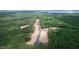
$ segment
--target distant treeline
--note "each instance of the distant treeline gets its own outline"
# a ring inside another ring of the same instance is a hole
[[[22,11],[16,10],[18,11],[14,10],[0,10],[0,17],[4,17],[9,15],[10,16],[17,13],[35,13],[35,11]]]

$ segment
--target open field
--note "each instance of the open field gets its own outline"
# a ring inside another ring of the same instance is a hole
[[[0,48],[4,48],[6,49],[8,48],[13,49],[11,48],[15,49],[19,49],[19,48],[21,49],[28,48],[26,49],[33,48],[31,49],[40,48],[45,49],[43,48],[51,49],[51,48],[55,49],[59,49],[72,48],[79,48],[79,14],[73,14],[61,13],[63,14],[59,13],[54,14],[42,13],[6,13],[8,14],[3,13],[5,14],[0,14]],[[44,28],[48,28],[48,44],[46,47],[45,45],[41,43],[41,44],[37,46],[38,45],[31,46],[26,44],[24,44],[32,38],[30,37],[34,30],[33,23],[34,25],[35,19],[38,15],[40,19],[40,22],[41,26],[44,30]],[[20,26],[22,26],[23,25],[30,25],[26,28],[22,29],[20,29]],[[61,29],[49,29],[53,27],[59,28]]]

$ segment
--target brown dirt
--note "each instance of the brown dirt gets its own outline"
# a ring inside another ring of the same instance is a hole
[[[26,43],[26,44],[33,45],[35,45],[33,44],[37,41],[38,35],[40,35],[39,40],[40,42],[45,44],[48,43],[48,28],[44,29],[41,29],[41,28],[40,24],[39,19],[36,19],[35,23],[34,24],[34,29],[35,27],[34,31],[31,36],[31,40],[27,42]]]
[[[41,29],[41,32],[39,40],[41,43],[47,44],[48,42],[48,28],[44,29]]]

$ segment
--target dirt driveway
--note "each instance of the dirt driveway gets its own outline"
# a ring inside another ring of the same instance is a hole
[[[34,42],[38,42],[38,41],[44,44],[47,44],[48,42],[48,28],[44,29],[41,29],[40,23],[40,19],[37,18],[34,24],[34,31],[31,35],[31,40],[27,42],[26,43],[26,44],[33,45],[36,43]]]

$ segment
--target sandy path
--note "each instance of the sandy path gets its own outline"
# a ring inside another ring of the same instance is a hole
[[[40,42],[46,44],[44,43],[48,43],[48,29],[41,29],[41,28],[40,24],[39,19],[36,19],[35,23],[34,24],[34,29],[35,27],[34,31],[31,36],[31,40],[27,42],[26,43],[26,44],[33,45],[37,42],[40,41]]]

